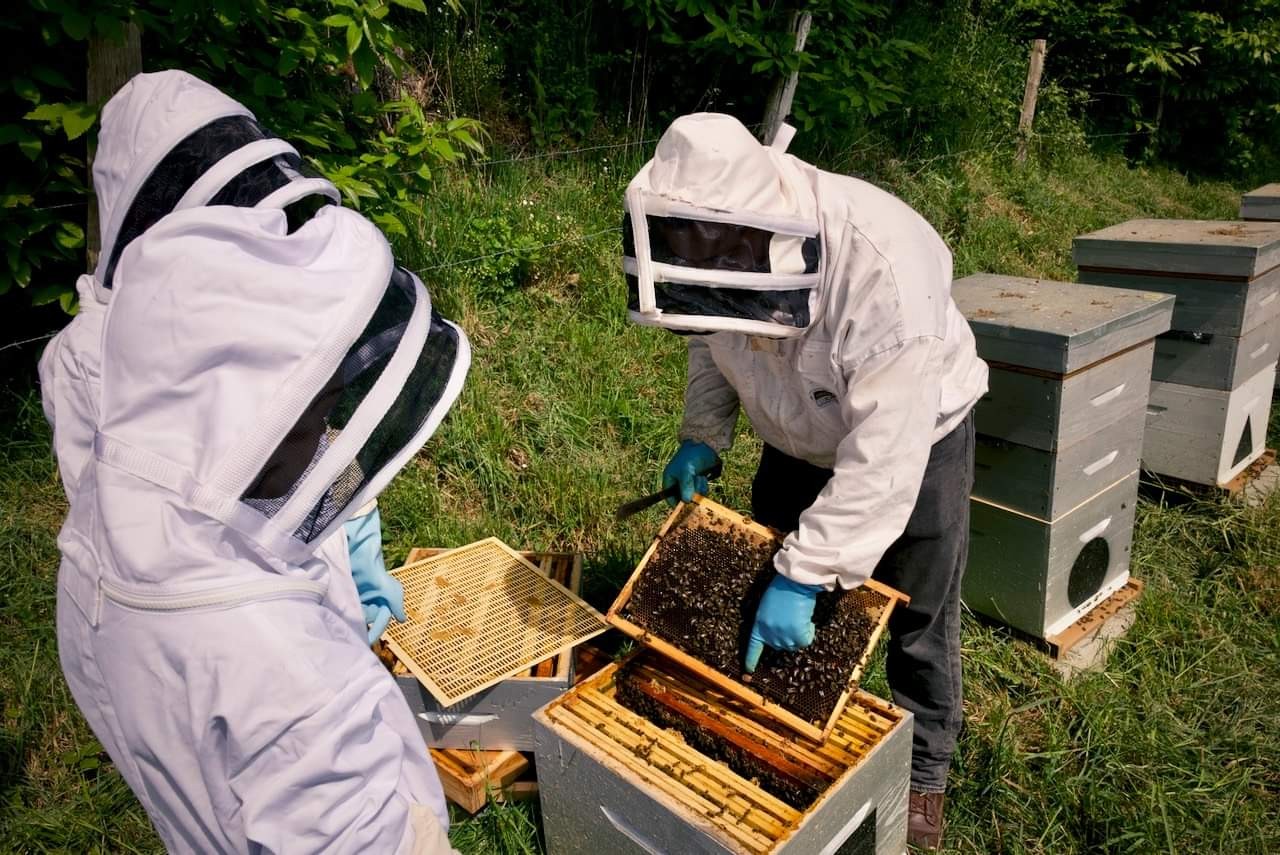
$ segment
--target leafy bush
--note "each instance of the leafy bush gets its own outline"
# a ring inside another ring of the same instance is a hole
[[[411,74],[414,58],[401,32],[406,16],[427,16],[424,0],[298,0],[292,6],[261,0],[179,0],[142,2],[70,0],[32,0],[5,23],[41,37],[10,52],[5,95],[26,102],[23,121],[0,125],[0,146],[36,164],[35,170],[6,177],[0,206],[16,209],[3,226],[7,268],[0,276],[0,291],[37,284],[32,299],[42,301],[66,294],[67,281],[49,282],[56,262],[71,262],[83,239],[78,207],[39,210],[52,204],[72,205],[84,192],[85,163],[72,144],[91,128],[101,104],[85,104],[69,81],[84,72],[85,44],[90,37],[118,38],[129,21],[142,28],[144,65],[149,69],[180,67],[202,77],[240,99],[273,131],[299,144],[313,166],[340,189],[348,205],[363,209],[390,235],[406,235],[405,219],[421,216],[420,198],[437,167],[462,160],[467,152],[481,152],[480,128],[476,120],[430,116],[399,81]]]

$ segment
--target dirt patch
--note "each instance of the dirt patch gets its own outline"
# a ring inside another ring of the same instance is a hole
[[[973,312],[972,317],[980,319],[986,319],[998,317],[998,312],[983,308],[985,309],[979,309]]]
[[[744,678],[742,665],[758,602],[775,572],[771,559],[780,543],[759,541],[735,531],[680,526],[665,537],[636,584],[622,615],[725,675],[749,684],[759,694],[817,725],[825,724],[846,688],[875,628],[867,609],[866,598],[884,598],[866,589],[820,593],[813,618],[817,629],[813,645],[790,653],[766,648],[755,673]]]
[[[1027,295],[1022,293],[1001,290],[997,296],[1000,298],[1005,298],[1026,299]]]
[[[1235,224],[1211,230],[1207,233],[1213,235],[1235,237],[1245,237],[1249,235],[1249,230],[1243,225],[1239,224]]]

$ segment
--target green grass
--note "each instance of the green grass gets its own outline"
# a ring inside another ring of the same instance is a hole
[[[1139,508],[1133,571],[1149,583],[1134,625],[1104,672],[1063,683],[1035,651],[974,620],[965,621],[966,724],[953,774],[948,841],[956,852],[1270,852],[1280,846],[1280,529],[1280,505],[1248,511],[1215,501]],[[621,189],[636,164],[572,159],[459,172],[441,179],[418,234],[400,242],[401,260],[419,269],[492,253],[514,241],[527,247],[521,254],[431,270],[423,275],[441,309],[467,327],[476,358],[463,399],[438,436],[389,488],[382,501],[390,561],[401,559],[411,546],[458,544],[492,534],[520,547],[585,551],[587,597],[606,606],[661,519],[657,510],[618,525],[610,517],[613,506],[651,488],[674,446],[682,394],[683,354],[677,338],[626,322],[618,260],[618,225]],[[64,509],[43,421],[28,378],[19,378],[0,401],[0,758],[0,848],[7,851],[159,851],[145,817],[92,739],[59,677],[53,630],[55,535]],[[935,222],[955,251],[957,276],[979,270],[1071,279],[1070,242],[1074,235],[1136,216],[1230,218],[1240,188],[1191,182],[1173,172],[1129,168],[1119,160],[1071,150],[1019,171],[995,156],[970,155],[920,165],[880,158],[864,167]],[[526,804],[455,816],[453,840],[466,853],[539,852],[536,807]],[[744,508],[758,445],[744,424],[716,497]],[[883,673],[876,670],[866,685],[885,695]],[[575,240],[543,251],[532,245]]]

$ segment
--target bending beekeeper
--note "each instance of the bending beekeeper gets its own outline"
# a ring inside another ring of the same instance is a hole
[[[102,226],[101,254],[95,272],[78,279],[79,310],[75,318],[47,346],[39,363],[44,412],[53,429],[55,451],[67,498],[74,502],[80,473],[91,456],[93,436],[98,426],[102,320],[119,281],[115,271],[125,247],[170,212],[211,205],[230,205],[284,211],[291,232],[325,206],[340,204],[340,194],[330,182],[307,172],[296,149],[262,127],[247,108],[190,74],[171,70],[134,76],[104,107],[94,166],[94,181]],[[357,586],[371,641],[379,636],[393,615],[403,621],[403,595],[398,582],[386,572],[381,551],[381,522],[376,502],[369,503],[324,548],[329,560],[344,569],[349,565]]]
[[[751,493],[754,519],[789,533],[775,559],[776,574],[759,604],[744,665],[749,672],[773,649],[792,651],[812,643],[814,600],[823,589],[854,588],[872,576],[912,597],[891,619],[887,669],[894,700],[915,715],[909,820],[909,841],[928,848],[940,847],[943,795],[962,715],[959,632],[961,579],[967,554],[968,500],[973,474],[973,406],[986,389],[987,367],[977,356],[971,331],[950,297],[952,257],[937,233],[902,201],[862,181],[821,171],[783,152],[793,130],[785,128],[773,147],[763,146],[734,118],[716,113],[677,118],[627,189],[624,251],[631,320],[687,335],[688,373],[679,450],[663,472],[663,487],[678,483],[685,502],[708,489],[704,475],[731,444],[740,407],[765,443]]]
[[[241,107],[184,74],[139,77],[107,109],[94,183],[105,198],[102,265],[79,283],[84,309],[42,359],[43,392],[71,510],[60,535],[58,625],[60,657],[72,694],[171,852],[448,852],[447,813],[435,770],[404,698],[372,653],[341,530],[431,435],[461,389],[470,351],[460,330],[434,313],[420,280],[395,267],[386,239],[363,217],[330,204],[331,186],[299,174],[290,158],[252,157],[283,143],[264,134]]]

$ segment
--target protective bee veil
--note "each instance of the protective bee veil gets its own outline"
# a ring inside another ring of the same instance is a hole
[[[635,176],[626,193],[623,238],[630,318],[637,323],[690,332],[734,331],[772,337],[798,336],[812,324],[823,256],[816,205],[799,164],[784,153],[790,128],[770,147],[761,146],[742,124],[725,115],[697,114],[680,119],[662,138],[652,160]]]

